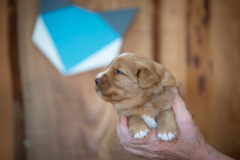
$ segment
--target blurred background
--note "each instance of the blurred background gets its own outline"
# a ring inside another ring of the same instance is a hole
[[[99,69],[68,77],[62,76],[44,56],[34,44],[31,39],[34,27],[39,11],[39,0],[0,0],[0,160],[73,160],[78,159],[97,160],[97,145],[107,132],[114,129],[119,118],[112,105],[101,100],[94,90],[94,80],[97,74],[107,68]],[[182,81],[186,94],[186,102],[192,114],[204,137],[209,144],[222,153],[240,160],[240,45],[240,0],[234,0],[75,0],[71,2],[93,11],[102,11],[132,7],[139,8],[136,16],[124,37],[121,53],[126,52],[131,52],[145,55],[162,64],[172,72],[174,76]]]

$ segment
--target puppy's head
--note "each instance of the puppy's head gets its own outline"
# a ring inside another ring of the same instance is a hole
[[[164,69],[162,65],[158,64],[151,60],[141,55],[129,53],[124,53],[113,59],[111,63],[108,67],[106,71],[98,74],[95,80],[96,86],[96,90],[101,98],[106,101],[112,102],[117,109],[123,109],[131,107],[135,107],[145,103],[155,94],[161,92],[161,81],[164,76]]]

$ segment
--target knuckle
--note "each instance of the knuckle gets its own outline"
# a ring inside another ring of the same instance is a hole
[[[181,98],[179,98],[178,97],[177,102],[180,104],[184,103],[183,99]]]
[[[126,139],[127,142],[131,142],[132,140],[133,139],[129,136],[127,136]]]
[[[150,153],[155,154],[158,152],[159,152],[159,148],[157,147],[150,147],[148,149],[147,147],[147,151]]]
[[[174,100],[173,105],[174,108],[179,107],[185,107],[186,106],[184,100],[182,98],[178,98]]]
[[[126,145],[126,141],[124,139],[120,139],[120,142],[122,145]]]

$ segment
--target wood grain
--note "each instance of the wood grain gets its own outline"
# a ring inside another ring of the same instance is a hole
[[[240,74],[239,70],[240,60],[240,37],[239,39],[240,31],[240,1],[233,0],[229,1],[225,0],[212,0],[210,5],[212,10],[211,16],[212,20],[210,30],[210,51],[212,52],[214,59],[213,65],[214,73],[214,99],[214,110],[213,129],[212,144],[216,149],[237,159],[240,159],[240,139],[238,135],[240,135],[240,120],[239,116],[240,96]]]
[[[240,90],[239,80],[240,74],[239,70],[240,54],[239,46],[240,42],[239,34],[240,32],[240,10],[239,1],[215,0],[207,1],[209,0],[193,1],[189,1],[189,40],[188,59],[187,94],[187,100],[190,110],[194,115],[195,120],[208,143],[221,152],[237,159],[240,159],[240,137],[239,139],[240,132],[239,128],[240,124],[239,117],[239,113],[240,100],[239,102]]]
[[[121,52],[132,52],[142,54],[152,58],[156,58],[172,72],[174,76],[181,80],[186,91],[187,103],[196,122],[208,143],[221,152],[240,160],[240,119],[238,115],[240,111],[240,40],[240,0],[161,0],[157,1],[151,0],[73,0],[76,4],[94,11],[103,11],[137,6],[139,10],[135,19],[126,33]],[[38,12],[39,2],[31,0],[18,0],[18,12],[19,16],[18,37],[20,56],[20,67],[22,79],[26,137],[25,142],[27,159],[39,160],[46,159],[56,160],[61,159],[97,159],[97,145],[108,131],[115,128],[118,117],[111,104],[102,101],[94,91],[94,80],[98,72],[105,70],[104,68],[69,77],[63,77],[58,72],[33,44],[31,38],[33,29]]]
[[[187,95],[186,95],[189,108],[191,112],[194,116],[195,121],[199,127],[207,142],[211,143],[212,131],[212,125],[213,117],[210,115],[214,114],[213,102],[213,73],[213,69],[212,52],[209,51],[209,26],[210,24],[209,1],[200,0],[202,1],[190,1],[188,5],[189,9],[189,19],[188,23],[189,27],[188,38],[188,47],[187,60],[188,64]]]
[[[31,0],[18,0],[19,26],[19,43],[22,83],[24,96],[25,118],[26,144],[27,159],[41,160],[76,159],[97,159],[97,144],[110,129],[115,129],[118,117],[111,104],[105,102],[99,98],[94,89],[94,80],[97,74],[106,68],[100,69],[69,77],[63,77],[57,71],[33,44],[31,38],[33,29],[38,12],[39,2]],[[143,54],[152,57],[151,35],[152,23],[151,1],[143,0],[127,1],[107,0],[97,1],[99,0],[80,1],[75,1],[77,4],[92,10],[99,11],[129,7],[139,7],[139,12],[136,18],[126,34],[121,52],[133,52]]]
[[[186,82],[187,71],[186,58],[186,26],[187,4],[187,0],[161,0],[159,7],[160,13],[159,11],[160,17],[159,15],[160,21],[159,19],[160,33],[159,31],[160,42],[159,46],[160,48],[160,52],[159,61],[177,78],[183,83],[183,86],[185,90],[187,85]]]
[[[13,97],[12,86],[11,71],[11,67],[9,53],[9,48],[8,27],[9,27],[8,22],[8,5],[7,0],[1,0],[0,3],[0,159],[3,160],[13,160],[14,158],[14,122]]]
[[[15,141],[14,145],[15,149],[15,156],[14,156],[16,160],[23,160],[27,157],[25,157],[26,154],[24,144],[24,136],[25,138],[24,131],[24,112],[22,96],[22,88],[20,74],[20,69],[18,47],[18,36],[17,32],[18,32],[17,26],[18,28],[17,21],[17,4],[16,0],[8,0],[8,14],[9,12],[8,19],[9,29],[8,33],[9,37],[9,53],[11,65],[11,70],[13,82],[12,85],[13,90],[14,116],[14,137]]]

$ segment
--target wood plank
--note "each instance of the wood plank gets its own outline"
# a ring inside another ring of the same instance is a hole
[[[24,139],[24,111],[22,99],[22,91],[20,74],[18,46],[18,42],[17,37],[18,36],[17,31],[18,33],[17,24],[17,4],[16,0],[9,0],[8,2],[9,14],[9,22],[8,20],[9,26],[9,33],[8,31],[9,37],[9,53],[11,64],[12,79],[15,81],[12,84],[14,95],[13,94],[14,100],[14,133],[15,145],[14,143],[15,151],[15,159],[18,160],[23,160],[27,157],[25,157],[26,153],[25,154]]]
[[[213,137],[212,145],[220,151],[237,159],[240,159],[240,137],[239,139],[240,131],[239,127],[240,125],[240,120],[239,116],[240,110],[239,108],[240,104],[240,71],[239,73],[240,64],[240,1],[234,0],[229,1],[227,0],[212,0],[210,5],[212,10],[211,19],[212,19],[210,29],[210,51],[212,52],[214,59],[213,65],[214,73],[214,88],[215,86],[214,95],[215,100],[214,103],[214,113],[215,111],[213,122]]]
[[[186,90],[186,78],[187,74],[186,53],[186,29],[187,4],[187,0],[161,0],[159,7],[160,20],[159,21],[160,30],[159,35],[160,39],[159,43],[160,51],[159,62],[163,64],[174,76],[180,80],[183,84],[184,89]]]
[[[188,56],[187,54],[188,62],[188,68],[187,95],[186,95],[189,108],[191,112],[194,116],[195,121],[200,129],[205,138],[207,142],[211,144],[212,130],[212,124],[213,119],[212,115],[215,114],[211,112],[215,109],[213,109],[213,89],[214,91],[213,84],[213,73],[212,68],[213,62],[211,57],[212,53],[209,50],[209,19],[210,15],[209,10],[209,2],[204,0],[198,1],[189,1],[189,21],[188,26],[189,24],[188,41]]]
[[[110,129],[115,129],[118,117],[111,104],[105,102],[99,98],[94,89],[94,80],[97,74],[105,69],[100,69],[69,77],[63,77],[57,71],[32,43],[31,38],[33,29],[38,12],[38,1],[28,0],[18,0],[19,26],[19,38],[21,70],[22,82],[24,97],[23,96],[25,111],[25,126],[27,150],[27,159],[41,160],[46,159],[56,160],[61,159],[97,159],[97,144]],[[139,7],[139,12],[136,18],[126,34],[121,52],[133,52],[152,56],[151,36],[152,22],[151,1],[146,0],[124,1],[97,0],[89,1],[78,0],[77,3],[82,6],[94,10],[104,10],[122,8],[134,6]]]
[[[217,0],[200,0],[202,1],[195,0],[193,1],[189,1],[189,44],[188,61],[187,94],[187,102],[191,111],[194,115],[195,120],[208,143],[221,152],[237,159],[240,159],[240,138],[236,135],[240,135],[240,129],[239,131],[240,122],[238,114],[240,113],[239,107],[240,103],[239,99],[240,95],[240,89],[239,80],[240,74],[239,70],[240,60],[240,50],[239,48],[240,40],[239,36],[240,32],[240,5],[239,1]]]
[[[13,100],[12,85],[10,61],[9,53],[8,32],[8,5],[7,0],[1,0],[0,3],[0,57],[0,136],[0,159],[5,160],[13,160],[14,158],[14,119],[13,112],[14,114],[13,105]]]

